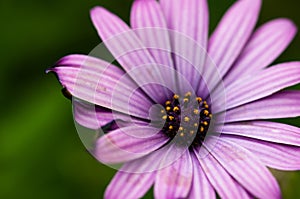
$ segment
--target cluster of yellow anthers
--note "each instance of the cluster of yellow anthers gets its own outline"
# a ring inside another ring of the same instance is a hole
[[[165,122],[163,130],[168,136],[173,137],[178,133],[182,137],[186,137],[189,133],[191,137],[196,133],[202,133],[206,134],[212,115],[209,110],[209,104],[200,97],[196,97],[195,100],[191,100],[191,96],[192,96],[191,92],[187,92],[182,98],[177,94],[174,95],[172,100],[165,101],[165,108],[161,110],[162,118]]]

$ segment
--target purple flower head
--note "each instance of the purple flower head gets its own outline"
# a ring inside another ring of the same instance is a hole
[[[284,170],[298,170],[300,166],[300,129],[289,125],[273,122],[266,120],[287,117],[296,117],[300,115],[300,91],[282,90],[300,82],[300,62],[290,62],[268,67],[287,47],[297,32],[295,25],[288,19],[275,19],[254,30],[261,6],[261,0],[239,0],[226,13],[212,35],[208,37],[209,14],[206,0],[135,0],[132,7],[130,27],[115,15],[100,6],[91,10],[91,17],[94,25],[106,48],[110,51],[111,55],[103,53],[103,46],[99,46],[89,55],[69,55],[58,61],[55,67],[49,70],[56,73],[67,94],[72,96],[74,116],[80,136],[88,149],[100,162],[116,167],[123,164],[105,191],[105,198],[140,198],[154,185],[154,198],[216,198],[216,191],[221,198],[281,198],[279,185],[267,167]],[[91,137],[82,127],[96,131]],[[121,67],[111,64],[116,60]],[[87,138],[92,141],[88,143]]]

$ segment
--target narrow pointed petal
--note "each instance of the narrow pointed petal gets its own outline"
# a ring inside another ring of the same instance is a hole
[[[148,50],[157,64],[160,64],[164,66],[174,68],[173,61],[171,55],[172,50],[171,45],[169,31],[164,14],[159,3],[155,0],[135,0],[132,7],[131,14],[131,25],[135,32]],[[175,76],[169,75],[167,84],[175,85]]]
[[[300,147],[288,145],[273,143],[261,140],[254,139],[243,137],[226,135],[222,135],[222,139],[228,140],[232,142],[239,143],[239,145],[247,149],[265,165],[272,168],[282,170],[300,170]]]
[[[189,196],[188,198],[193,199],[193,198],[210,199],[215,199],[216,197],[215,191],[214,190],[212,186],[208,180],[200,164],[199,165],[199,161],[195,155],[192,155],[193,171],[193,181]]]
[[[227,101],[226,106],[224,104],[224,108],[228,109],[236,107],[259,99],[266,97],[283,89],[287,87],[292,86],[300,82],[300,62],[290,62],[288,63],[278,64],[278,65],[268,68],[254,75],[250,75],[250,76],[246,78],[242,78],[239,82],[226,88],[226,92],[227,96],[226,101]]]
[[[137,173],[135,173],[125,172],[129,170],[133,171],[141,166],[139,162],[135,161],[131,161],[131,162],[124,164],[114,177],[108,186],[105,192],[105,198],[108,199],[123,199],[125,198],[130,199],[134,199],[143,197],[154,183],[155,176],[155,172]]]
[[[300,128],[284,124],[272,122],[264,121],[251,121],[247,122],[241,122],[237,123],[227,124],[222,127],[222,134],[232,135],[236,135],[246,137],[272,142],[297,146],[300,146]]]
[[[246,149],[233,142],[228,141],[222,138],[214,138],[218,139],[218,143],[211,152],[212,154],[217,160],[227,171],[231,176],[235,179],[253,195],[259,198],[281,198],[280,188],[276,180],[272,175],[270,171],[261,163],[259,159]]]
[[[237,1],[227,12],[223,17],[221,21],[212,35],[209,41],[209,54],[212,58],[218,67],[222,77],[225,75],[240,53],[242,49],[248,40],[254,28],[257,21],[261,5],[261,0],[244,0],[242,1]]]
[[[238,198],[250,198],[249,195],[244,188],[239,185],[227,172],[213,156],[208,152],[206,152],[207,156],[203,157],[199,157],[199,152],[195,150],[196,157],[197,157],[199,161],[203,171],[204,171],[207,177],[207,178],[211,184],[217,192],[220,197],[225,199]],[[207,150],[204,147],[203,150]]]
[[[261,99],[257,101],[252,102],[227,111],[226,116],[226,122],[235,122],[248,120],[269,119],[284,118],[295,117],[300,116],[300,105],[299,107],[300,91],[282,91],[266,98]]]
[[[186,152],[178,159],[171,165],[167,167],[161,169],[157,171],[156,182],[155,180],[154,190],[155,198],[159,199],[172,198],[185,198],[188,196],[192,182],[193,176],[193,170],[192,161],[188,150],[186,150]]]
[[[136,159],[142,157],[159,148],[167,142],[168,140],[158,129],[150,127],[144,126],[130,126],[115,130],[99,138],[96,144],[94,152],[95,157],[101,162],[109,164],[113,164],[125,162]]]
[[[240,77],[250,73],[255,73],[271,64],[287,47],[295,36],[297,31],[297,28],[294,23],[287,19],[276,19],[267,23],[262,26],[254,33],[236,62],[226,77],[224,81],[226,85],[230,84],[230,83],[235,81],[236,77]]]
[[[120,18],[101,7],[96,7],[91,10],[91,17],[95,27],[99,35],[102,39],[105,44],[112,54],[116,59],[129,74],[139,85],[143,86],[143,90],[156,102],[161,102],[162,99],[166,98],[166,90],[160,85],[163,84],[164,86],[164,80],[157,64],[147,49],[143,44],[134,31],[127,26]],[[151,73],[149,72],[149,68],[143,69],[145,68],[140,66],[148,65],[151,69]],[[133,71],[137,69],[139,71]],[[137,72],[138,74],[133,73]]]
[[[207,44],[208,33],[209,13],[207,2],[206,0],[188,0],[190,1],[182,0],[160,0],[160,3],[164,12],[165,16],[167,20],[168,26],[171,29],[181,33],[195,40],[198,44],[204,48],[206,48]]]
[[[57,67],[49,70],[56,73],[62,85],[75,97],[88,102],[94,104],[130,115],[142,118],[148,118],[148,112],[153,103],[139,90],[137,90],[137,86],[129,77],[125,75],[123,71],[109,63],[92,57],[81,55],[72,55],[65,57],[57,63]]]
[[[208,26],[208,8],[206,0],[161,0],[160,3],[166,18],[167,22],[168,28],[172,30],[171,38],[172,44],[172,51],[175,56],[174,60],[176,68],[183,76],[185,76],[192,86],[193,88],[197,88],[199,84],[201,74],[203,70],[207,50]]]

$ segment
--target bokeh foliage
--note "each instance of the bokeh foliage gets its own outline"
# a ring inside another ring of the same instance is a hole
[[[80,198],[102,198],[106,186],[112,177],[115,171],[99,163],[86,152],[77,134],[73,123],[71,105],[69,101],[64,98],[60,92],[61,87],[54,76],[45,74],[45,69],[52,66],[59,58],[65,55],[75,53],[89,53],[100,41],[93,27],[89,17],[89,11],[93,6],[100,5],[104,6],[128,22],[132,0],[91,0],[87,1],[55,0],[50,1],[32,0],[25,1],[9,0],[2,0],[0,4],[0,20],[1,24],[0,39],[1,62],[0,83],[1,94],[0,99],[1,104],[0,137],[0,198],[10,199],[19,198],[69,199]],[[265,0],[263,6],[259,25],[275,17],[285,17],[293,19],[298,26],[300,26],[299,2],[292,0]],[[300,198],[300,172],[280,172],[274,171],[281,185],[284,198]],[[233,0],[209,0],[211,16],[211,30],[216,26],[217,22]],[[298,34],[293,43],[287,50],[276,62],[295,60],[300,60],[300,37]],[[284,121],[299,126],[300,126],[299,118]],[[147,194],[150,199],[152,194]]]

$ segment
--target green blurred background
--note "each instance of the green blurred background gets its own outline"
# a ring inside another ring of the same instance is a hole
[[[0,24],[1,64],[0,81],[1,94],[0,147],[0,199],[28,198],[61,199],[102,198],[106,186],[114,174],[114,170],[100,164],[91,156],[87,153],[78,136],[73,123],[72,116],[71,103],[63,97],[60,91],[61,87],[55,77],[44,73],[45,69],[51,66],[61,57],[68,54],[77,53],[88,54],[100,41],[93,27],[89,17],[89,11],[93,6],[102,5],[118,15],[128,22],[132,0],[90,0],[86,1],[56,0],[49,1],[33,0],[23,1],[9,0],[0,2]],[[259,24],[276,17],[289,17],[300,27],[300,15],[299,11],[300,1],[290,0],[265,0],[263,6]],[[284,198],[300,198],[300,172],[276,172],[275,172],[282,188]],[[222,15],[234,0],[209,0],[211,16],[211,29],[213,29]],[[300,60],[300,36],[298,35],[291,46],[287,50],[276,62],[295,60]],[[299,118],[285,121],[300,127]],[[148,193],[149,198],[153,197]]]

